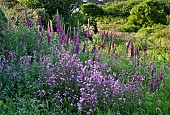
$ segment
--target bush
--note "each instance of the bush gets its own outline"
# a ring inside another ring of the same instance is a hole
[[[24,4],[28,7],[26,8],[35,8],[36,9],[40,4],[38,0],[18,0],[19,2]]]
[[[6,29],[7,25],[7,17],[6,19],[5,15],[1,9],[0,10],[0,43],[2,43],[2,39],[3,35],[2,34],[5,29]]]
[[[114,3],[108,3],[104,5],[103,6],[104,12],[105,10],[105,15],[111,15],[115,17],[118,17],[122,15],[121,8],[123,7],[123,3],[121,2],[116,2]]]
[[[124,28],[119,28],[119,31],[124,32],[137,32],[140,28],[141,27],[134,25],[130,25],[126,24],[122,27]]]
[[[6,19],[5,15],[1,9],[0,10],[0,32],[4,30],[4,29],[7,25],[7,17]]]
[[[134,6],[135,5],[140,3],[142,1],[138,0],[132,0],[134,1],[131,0],[130,1],[118,2],[110,2],[103,5],[102,6],[103,10],[104,8],[105,14],[106,15],[111,15],[115,17],[128,17],[130,15],[130,11]]]
[[[161,3],[155,0],[154,1],[150,0],[147,0],[132,8],[131,12],[130,12],[131,14],[128,19],[128,22],[127,23],[131,25],[132,24],[136,25],[137,26],[143,27],[152,26],[154,23],[159,24],[157,23],[163,24],[167,24],[166,13],[165,14],[164,9]]]
[[[80,11],[85,15],[87,14],[89,16],[94,16],[94,17],[103,15],[104,12],[103,12],[102,8],[101,8],[98,6],[92,3],[89,3],[85,4],[80,7]]]
[[[10,26],[14,27],[19,25],[20,24],[25,24],[25,13],[24,6],[19,3],[18,4],[14,4],[16,5],[11,8],[6,8],[6,15],[9,21]],[[28,8],[26,9],[29,17],[30,21],[32,21],[32,23],[37,22],[38,14],[41,18],[42,23],[45,27],[46,28],[47,28],[47,24],[49,20],[49,14],[45,11],[46,10],[42,8],[32,9]]]

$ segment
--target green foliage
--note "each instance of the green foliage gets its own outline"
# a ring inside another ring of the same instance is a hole
[[[140,26],[132,24],[131,25],[129,24],[125,24],[124,26],[119,28],[119,31],[124,32],[137,32],[140,28]]]
[[[105,11],[105,15],[112,15],[114,17],[118,17],[122,15],[121,8],[122,10],[123,4],[122,2],[118,2],[112,3],[108,2],[110,3],[106,3],[103,7],[104,11]]]
[[[85,4],[80,7],[80,11],[85,15],[91,16],[95,16],[94,17],[103,15],[104,12],[103,12],[102,8],[101,8],[98,6],[92,3],[88,3],[86,4]]]
[[[79,0],[56,0],[58,1],[52,0],[38,0],[38,3],[41,5],[37,5],[37,8],[44,8],[46,12],[49,16],[50,19],[53,20],[54,23],[52,24],[55,25],[56,21],[56,20],[57,10],[58,12],[63,20],[64,20],[65,24],[65,28],[67,29],[70,25],[72,12],[77,8],[80,2]],[[71,25],[74,26],[76,25]]]
[[[78,4],[79,1],[77,0],[57,0],[57,2],[53,0],[38,0],[41,5],[42,5],[41,7],[45,8],[45,9],[49,15],[51,17],[57,13],[57,9],[58,10],[60,15],[65,18],[66,21],[71,14],[71,10],[75,9],[74,8],[75,3],[76,4]]]
[[[21,4],[25,4],[27,7],[28,8],[34,8],[34,9],[38,7],[40,4],[38,0],[18,0]]]
[[[69,19],[70,19],[68,22],[70,26],[71,24],[71,27],[76,27],[78,23],[79,20],[79,25],[82,25],[86,23],[87,19],[87,17],[81,13],[79,12],[76,12],[72,13],[72,14]]]
[[[7,25],[7,17],[6,19],[5,15],[1,9],[0,10],[0,31],[4,30],[4,29]]]
[[[102,6],[103,10],[104,8],[105,14],[106,15],[112,15],[114,17],[128,17],[130,15],[130,11],[134,6],[135,5],[139,4],[141,1],[142,0],[133,0],[133,1],[131,0],[130,1],[118,2],[109,2],[103,5]]]
[[[24,6],[20,3],[15,4],[12,8],[9,8],[5,7],[6,13],[6,15],[9,21],[9,26],[11,27],[15,27],[19,25],[20,24],[26,24],[25,17],[25,11]],[[28,8],[26,9],[30,20],[31,20],[34,25],[36,21],[37,23],[38,18],[38,14],[41,18],[42,24],[43,24],[45,28],[47,28],[47,24],[49,20],[49,15],[45,10],[44,8],[38,8],[34,9]]]
[[[156,0],[152,1],[154,0],[147,0],[143,2],[138,5],[134,6],[131,11],[130,14],[131,12],[131,14],[128,19],[128,22],[126,22],[130,25],[133,24],[137,26],[143,27],[152,26],[154,23],[159,24],[157,23],[163,24],[167,24],[166,13],[165,14],[164,9],[161,3]]]
[[[30,53],[34,53],[31,51],[37,50],[38,40],[36,35],[36,31],[30,30],[25,28],[21,26],[20,26],[17,31],[14,31],[10,29],[8,29],[5,35],[3,41],[4,39],[4,44],[3,42],[2,46],[4,50],[15,51],[18,53],[20,54],[18,55],[25,55],[23,54],[34,55]],[[25,46],[23,46],[21,42],[22,40],[20,39],[24,38]]]
[[[1,44],[3,40],[2,39],[3,35],[1,34],[6,30],[7,26],[7,21],[8,21],[6,17],[5,16],[5,15],[1,9],[0,10],[0,42]]]

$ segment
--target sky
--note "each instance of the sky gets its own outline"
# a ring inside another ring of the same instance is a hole
[[[89,0],[83,0],[83,2],[87,2]],[[97,0],[100,1],[104,1],[102,0]]]

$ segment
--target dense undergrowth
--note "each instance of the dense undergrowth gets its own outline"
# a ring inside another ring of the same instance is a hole
[[[47,31],[42,27],[42,23],[40,17],[38,17],[37,24],[29,21],[30,20],[26,12],[26,25],[20,25],[14,28],[8,24],[8,28],[3,31],[3,42],[1,42],[0,63],[0,114],[41,114],[41,115],[48,114],[61,114],[65,115],[70,114],[97,114],[101,115],[124,114],[128,115],[135,114],[143,115],[162,114],[168,115],[170,112],[170,94],[169,90],[170,86],[170,49],[167,38],[168,34],[163,33],[170,31],[166,28],[162,27],[160,32],[153,32],[153,36],[149,32],[157,31],[151,28],[139,31],[138,34],[142,34],[146,31],[145,35],[142,39],[140,36],[132,36],[114,31],[108,32],[103,31],[93,36],[93,40],[90,40],[91,32],[89,28],[83,33],[80,29],[79,23],[73,32],[71,29],[66,32],[58,14],[55,19],[56,29],[49,22]],[[157,35],[157,39],[152,39],[152,37]]]

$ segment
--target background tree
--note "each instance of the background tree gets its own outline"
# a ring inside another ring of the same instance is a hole
[[[164,5],[166,4],[163,4],[157,0],[147,0],[143,2],[142,2],[138,5],[137,5],[131,9],[130,14],[131,14],[128,19],[128,23],[131,25],[134,25],[142,27],[152,26],[154,24],[167,24],[167,20],[166,18],[167,14],[164,11]]]
[[[83,2],[79,0],[38,0],[38,1],[41,5],[42,8],[45,8],[46,11],[49,15],[51,20],[56,14],[57,13],[57,9],[60,15],[64,20],[66,25],[66,27],[68,27],[70,20],[72,12],[73,11]]]

